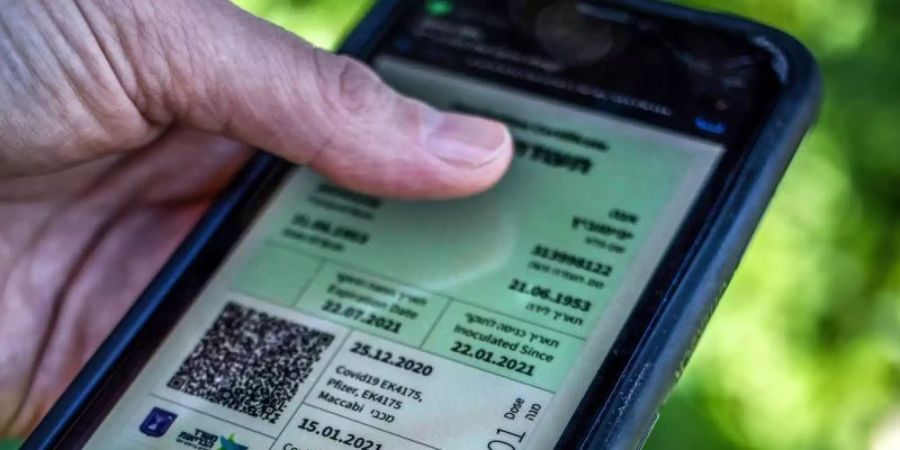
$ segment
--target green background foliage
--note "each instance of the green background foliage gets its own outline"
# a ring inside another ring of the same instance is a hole
[[[878,433],[900,429],[900,328],[900,61],[896,57],[900,41],[900,1],[888,0],[684,0],[691,6],[737,13],[789,31],[810,46],[819,59],[825,76],[826,99],[820,120],[794,160],[742,264],[679,385],[670,398],[648,443],[648,449],[729,449],[840,450],[874,448]],[[371,4],[370,0],[237,0],[241,6],[329,49]]]

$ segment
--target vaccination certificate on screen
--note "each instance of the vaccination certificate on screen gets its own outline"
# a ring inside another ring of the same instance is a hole
[[[508,174],[495,188],[474,197],[454,201],[420,202],[386,200],[345,191],[305,168],[294,169],[173,331],[169,334],[87,444],[90,449],[302,450],[477,449],[502,450],[553,448],[722,153],[721,145],[393,57],[384,55],[373,62],[377,71],[398,90],[444,109],[477,112],[507,121],[515,139],[515,156]]]

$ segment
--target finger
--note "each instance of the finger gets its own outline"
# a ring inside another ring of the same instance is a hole
[[[377,195],[425,198],[455,197],[482,191],[500,179],[510,162],[512,142],[506,127],[488,120],[439,112],[422,103],[399,95],[363,65],[347,57],[337,56],[318,50],[302,40],[221,0],[196,0],[141,1],[99,0],[84,3],[84,14],[95,27],[113,29],[113,33],[95,33],[126,92],[147,120],[160,124],[175,122],[210,132],[223,133],[241,141],[269,150],[294,162],[309,165],[340,184]]]
[[[228,180],[238,171],[250,149],[223,138],[176,128],[145,149],[100,159],[63,173],[0,181],[0,247],[9,250],[0,256],[0,268],[4,281],[0,304],[0,406],[0,435],[24,436],[35,426],[128,308]],[[38,279],[31,275],[37,271],[43,275]],[[186,168],[190,168],[190,176],[183,176]]]

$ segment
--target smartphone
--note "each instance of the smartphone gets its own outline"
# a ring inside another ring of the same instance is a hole
[[[512,169],[495,188],[471,198],[438,202],[393,201],[346,191],[311,171],[260,152],[215,205],[25,444],[25,448],[354,450],[639,448],[719,298],[791,157],[814,116],[820,93],[817,65],[802,45],[780,32],[736,18],[643,1],[553,1],[403,0],[380,2],[347,39],[342,51],[368,63],[395,89],[440,108],[494,118],[508,124],[516,141]]]

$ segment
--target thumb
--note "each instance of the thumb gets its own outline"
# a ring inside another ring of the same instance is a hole
[[[308,165],[341,185],[377,195],[412,198],[444,198],[471,194],[486,189],[500,178],[510,162],[512,142],[507,129],[498,123],[478,118],[439,112],[422,103],[397,94],[365,66],[349,58],[326,53],[274,25],[254,17],[224,0],[107,0],[82,1],[81,10],[93,29],[111,29],[112,33],[93,31],[127,95],[146,119],[155,124],[176,123],[209,132],[219,133],[270,151],[296,163]]]

